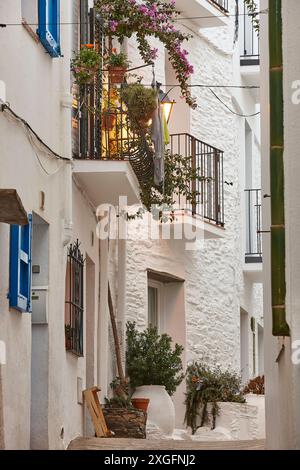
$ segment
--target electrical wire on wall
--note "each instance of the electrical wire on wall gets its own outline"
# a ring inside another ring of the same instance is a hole
[[[28,122],[13,111],[7,103],[1,104],[1,109],[6,116],[11,120],[20,124],[24,130],[27,138],[31,145],[38,163],[44,172],[49,176],[56,174],[62,167],[64,162],[70,162],[71,160],[58,154],[49,147],[33,129]],[[59,164],[55,171],[51,172],[46,169],[39,156],[38,152],[42,152],[55,160],[59,161]]]
[[[185,17],[181,16],[173,18],[173,21],[184,21],[182,20],[188,21],[205,19],[226,18],[232,17],[236,18],[237,12],[232,14],[228,13],[226,14],[215,15],[197,16]],[[50,22],[45,24],[41,23],[26,23],[27,26],[43,26],[58,25],[62,26],[71,25],[76,25],[80,26],[89,24],[90,23],[82,22]],[[268,14],[268,9],[263,10],[251,13],[238,13],[238,16],[244,16],[255,17],[264,14]],[[0,28],[3,28],[17,26],[24,26],[23,23],[0,23]]]

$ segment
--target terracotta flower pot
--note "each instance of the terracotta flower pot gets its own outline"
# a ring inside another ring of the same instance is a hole
[[[132,398],[131,400],[132,404],[136,409],[141,410],[145,412],[147,412],[148,407],[150,400],[151,399],[145,398]]]
[[[112,85],[117,84],[123,83],[126,71],[126,68],[122,67],[114,67],[110,66],[109,68],[108,66],[110,82]]]
[[[103,112],[102,115],[102,126],[104,130],[110,131],[114,128],[116,120],[116,116],[114,114],[107,112]]]

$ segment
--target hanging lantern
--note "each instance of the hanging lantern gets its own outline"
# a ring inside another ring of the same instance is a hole
[[[169,122],[174,104],[176,103],[175,100],[171,100],[168,94],[169,93],[164,93],[160,88],[159,93],[159,98],[165,117],[168,124]]]

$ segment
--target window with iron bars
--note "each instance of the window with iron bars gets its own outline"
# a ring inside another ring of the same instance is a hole
[[[69,246],[68,251],[66,277],[65,304],[65,338],[66,350],[70,351],[78,356],[83,356],[83,305],[83,297],[84,287],[83,283],[84,269],[84,257],[80,250],[80,244],[78,240]]]

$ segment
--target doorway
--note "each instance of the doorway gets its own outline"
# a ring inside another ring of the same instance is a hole
[[[46,449],[49,447],[48,436],[48,412],[49,362],[49,341],[48,318],[48,296],[49,274],[49,224],[36,214],[33,214],[32,249],[32,313],[31,317],[32,321],[31,375],[31,418],[30,441],[31,450]]]
[[[248,313],[241,309],[240,314],[240,358],[241,372],[242,384],[245,385],[249,380],[249,318]]]

